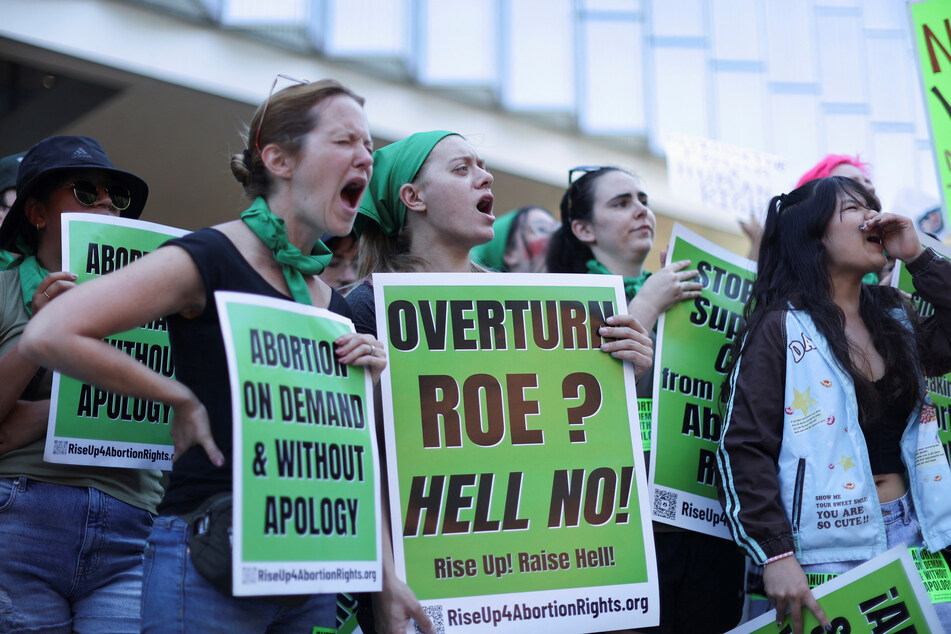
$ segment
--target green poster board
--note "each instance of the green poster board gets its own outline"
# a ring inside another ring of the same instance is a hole
[[[53,376],[50,411],[44,458],[48,462],[106,467],[170,469],[174,450],[169,430],[171,407],[167,404],[114,394],[56,372]],[[154,250],[170,239],[186,235],[185,231],[144,221],[81,213],[62,214],[62,256],[65,269],[77,275],[78,284],[118,269]],[[165,319],[159,319],[152,323],[111,337],[108,341],[158,372],[173,378],[174,372]]]
[[[943,630],[907,548],[899,546],[813,589],[813,594],[830,621],[834,632],[857,634],[911,633],[942,632]],[[787,614],[784,623],[778,627],[775,610],[770,611],[732,630],[727,634],[793,634],[791,617]],[[803,632],[807,634],[823,634],[824,630],[809,610],[803,610]]]
[[[380,274],[373,276],[378,332],[388,348],[389,366],[382,379],[387,463],[396,568],[436,621],[442,622],[447,633],[491,627],[493,632],[593,632],[657,624],[659,615],[656,570],[632,366],[600,351],[599,324],[625,304],[621,279],[615,276],[487,274]]]
[[[941,197],[945,207],[945,223],[949,222],[946,211],[951,185],[951,28],[948,23],[951,18],[951,0],[926,0],[910,2],[911,23],[923,91],[923,98],[927,110],[937,173],[939,177]]]
[[[359,367],[348,367],[337,362],[333,343],[340,335],[354,331],[351,321],[329,311],[269,297],[218,291],[215,295],[225,343],[233,407],[233,593],[240,596],[379,591],[382,583],[379,476],[370,376]]]
[[[938,377],[926,377],[926,384],[931,402],[934,408],[938,424],[938,433],[946,456],[951,462],[951,373]],[[912,277],[901,261],[897,261],[891,284],[911,295],[913,303],[919,315],[924,318],[930,316],[934,310],[932,305],[919,296],[912,282]],[[951,248],[927,236],[919,235],[924,245],[930,247],[947,260],[951,260]]]
[[[675,304],[659,319],[655,354],[651,438],[651,476],[653,520],[731,540],[715,487],[716,465],[715,455],[719,444],[722,420],[719,396],[729,358],[729,350],[738,331],[744,322],[743,313],[754,280],[755,262],[740,257],[675,224],[668,249],[668,261],[691,260],[691,268],[701,271],[698,280],[703,286],[701,298]]]

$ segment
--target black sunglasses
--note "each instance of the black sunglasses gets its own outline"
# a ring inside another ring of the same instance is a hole
[[[576,180],[575,175],[576,173],[582,175],[586,173],[596,172],[606,168],[603,166],[588,165],[584,166],[579,166],[569,169],[568,174],[568,178],[569,190]]]
[[[55,189],[59,190],[71,188],[77,201],[84,206],[89,207],[95,206],[100,199],[100,189],[104,190],[111,201],[113,207],[119,211],[127,209],[131,204],[131,194],[128,188],[122,185],[115,184],[100,188],[98,185],[89,181],[81,180],[73,183],[64,185]]]
[[[567,212],[563,220],[566,222],[573,219],[571,200],[572,201],[571,193],[574,183],[585,174],[599,171],[606,168],[602,166],[590,165],[586,165],[584,166],[579,166],[569,169],[568,174],[568,197]],[[576,179],[575,174],[580,174]]]

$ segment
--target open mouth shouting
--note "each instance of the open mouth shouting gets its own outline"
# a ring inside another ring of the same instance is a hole
[[[358,208],[367,185],[367,179],[364,177],[356,177],[349,180],[342,189],[340,193],[341,199],[346,207],[352,210],[356,210]]]
[[[494,198],[492,194],[484,194],[479,200],[476,206],[477,210],[481,213],[491,216],[493,208],[494,202]]]

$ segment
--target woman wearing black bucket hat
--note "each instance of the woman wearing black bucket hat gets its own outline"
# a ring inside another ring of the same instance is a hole
[[[16,183],[18,194],[0,229],[0,247],[20,254],[10,269],[0,273],[0,479],[0,587],[12,607],[0,609],[0,632],[58,631],[138,632],[141,619],[142,552],[161,493],[158,471],[88,467],[47,463],[43,457],[52,373],[19,355],[19,338],[28,321],[56,297],[73,287],[75,276],[61,270],[60,214],[75,211],[139,217],[149,192],[144,180],[131,173],[115,168],[98,142],[85,136],[55,136],[39,142],[22,159]]]

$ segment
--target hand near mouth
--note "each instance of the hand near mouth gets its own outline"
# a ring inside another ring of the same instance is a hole
[[[877,238],[890,256],[908,262],[918,257],[924,250],[912,220],[904,215],[889,213],[883,213],[861,224],[859,229],[873,238]]]

